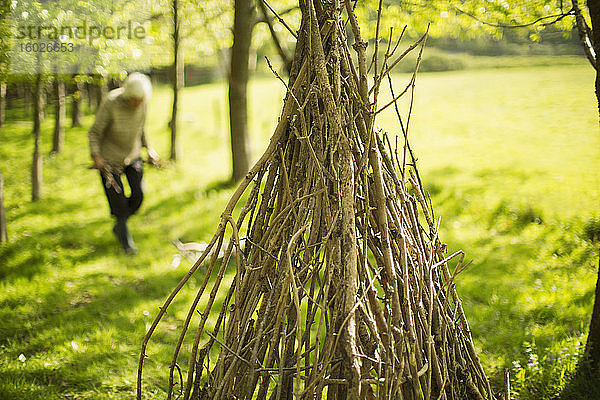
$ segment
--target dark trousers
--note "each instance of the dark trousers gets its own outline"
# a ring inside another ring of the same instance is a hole
[[[112,173],[112,177],[114,181],[107,185],[107,180],[105,176],[101,174],[102,183],[109,203],[111,213],[115,218],[125,220],[135,213],[141,205],[143,200],[142,180],[143,172],[143,163],[141,159],[137,159],[132,163],[124,167],[123,173],[127,178],[131,193],[129,197],[124,194],[124,187],[121,178],[121,174]]]

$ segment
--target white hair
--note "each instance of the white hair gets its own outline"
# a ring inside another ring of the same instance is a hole
[[[152,94],[152,85],[149,78],[146,75],[136,72],[129,75],[124,84],[123,94],[125,98],[130,98],[143,99],[147,101],[151,98]]]

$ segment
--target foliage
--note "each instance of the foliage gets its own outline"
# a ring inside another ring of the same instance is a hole
[[[449,37],[464,40],[492,38],[499,40],[506,36],[517,38],[522,41],[539,42],[544,36],[545,31],[559,31],[569,37],[574,26],[573,15],[560,16],[570,12],[569,2],[558,0],[523,1],[519,0],[438,0],[434,1],[420,0],[399,3],[391,0],[382,0],[383,26],[394,26],[396,39],[403,26],[407,25],[418,32],[424,32],[428,29],[432,37]],[[359,2],[358,9],[362,16],[361,21],[375,21],[379,0]],[[365,37],[375,37],[376,25],[371,22],[364,22],[361,27],[366,32]],[[589,18],[587,7],[583,3],[579,5],[584,15]],[[383,41],[387,41],[391,32],[380,32]]]
[[[143,48],[152,38],[145,34],[148,24],[147,7],[142,0],[136,2],[124,1],[78,1],[80,0],[39,2],[28,0],[12,0],[11,5],[11,28],[12,48],[10,53],[11,59],[11,71],[17,73],[51,73],[57,71],[63,73],[74,73],[123,74],[126,70],[137,69],[143,70],[149,68],[149,60]]]
[[[9,16],[9,0],[1,0],[0,3],[0,81],[6,81],[9,67],[8,62],[9,62],[8,51],[10,47],[9,22],[8,18]]]
[[[232,41],[232,36],[229,28],[233,20],[232,11],[227,1],[221,0],[217,1],[179,1],[179,8],[181,47],[186,62],[204,66],[207,62],[206,58],[213,58],[212,56],[218,55],[219,51],[230,46]],[[172,11],[172,0],[151,0],[152,14],[151,35],[153,42],[150,48],[151,53],[152,65],[158,67],[172,64],[173,55],[172,34],[173,30]]]
[[[513,394],[520,400],[577,400],[581,399],[594,400],[600,398],[600,393],[597,388],[598,376],[598,371],[591,371],[586,366],[588,361],[583,357],[585,344],[586,334],[582,334],[552,343],[546,349],[539,349],[534,342],[527,342],[523,344],[523,356],[521,361],[514,361],[511,371],[512,377],[511,381]]]
[[[512,390],[520,400],[552,400],[558,397],[573,378],[582,355],[584,346],[582,342],[583,335],[579,337],[571,337],[552,344],[541,352],[534,342],[524,342],[523,347],[525,358],[522,362],[514,361],[511,373],[512,377]]]

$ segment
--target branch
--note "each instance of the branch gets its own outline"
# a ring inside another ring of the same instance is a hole
[[[495,23],[483,20],[482,20],[473,14],[463,10],[456,6],[453,6],[455,10],[462,14],[466,15],[479,22],[486,25],[498,28],[522,28],[532,26],[542,21],[555,18],[553,21],[541,24],[541,26],[548,26],[556,23],[568,16],[574,15],[574,10],[573,8],[567,12],[558,14],[541,17],[529,23],[513,25],[511,24]]]
[[[590,34],[591,30],[582,14],[578,4],[578,0],[572,0],[573,7],[572,9],[575,16],[576,26],[578,31],[581,44],[591,65],[597,70],[598,69],[597,56],[592,39]]]
[[[280,22],[284,25],[289,32],[293,35],[296,40],[298,40],[298,36],[297,35],[289,26],[283,19],[271,6],[266,0],[258,0],[259,2],[264,4],[275,16],[278,20]]]
[[[260,9],[264,19],[263,22],[267,23],[272,38],[276,48],[283,62],[288,75],[290,74],[291,66],[291,59],[289,55],[282,45],[274,29],[273,22],[271,18],[267,14],[267,10],[265,4],[262,0],[257,0]]]

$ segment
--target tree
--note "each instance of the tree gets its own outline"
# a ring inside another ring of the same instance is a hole
[[[4,182],[2,173],[0,171],[0,243],[7,242],[8,240],[8,233],[7,228],[6,213],[4,203]]]
[[[244,0],[244,8],[240,10],[250,16],[250,20],[241,18],[237,20],[233,19],[241,24],[238,28],[233,27],[233,32],[221,28],[231,20],[229,3],[225,1],[193,2],[177,0],[177,30],[174,21],[174,1],[156,0],[153,4],[153,35],[156,39],[153,50],[168,48],[173,50],[171,68],[176,70],[175,63],[177,57],[180,71],[177,77],[171,72],[171,85],[179,78],[179,89],[183,86],[183,75],[184,61],[180,54],[186,54],[186,58],[191,62],[202,62],[202,57],[213,55],[226,47],[231,47],[229,62],[229,80],[234,82],[233,92],[227,98],[233,98],[234,103],[230,108],[230,131],[234,176],[243,176],[247,170],[250,160],[248,137],[246,100],[244,96],[250,72],[239,72],[248,67],[254,27],[259,22],[266,22],[270,27],[271,35],[286,67],[289,63],[289,58],[280,38],[273,27],[272,18],[265,14],[261,20],[255,18],[254,1]],[[179,145],[177,141],[177,115],[179,96],[179,90],[173,85],[173,111],[169,126],[171,130],[171,153],[177,158]],[[160,50],[153,58],[155,65],[162,65],[164,58],[164,50]],[[160,28],[166,24],[173,26],[173,32],[165,36],[165,30]],[[238,31],[245,36],[235,43],[234,35]],[[248,56],[242,56],[240,52],[247,52]],[[179,40],[174,40],[176,32]],[[176,58],[175,47],[178,53]]]
[[[84,75],[77,74],[73,74],[72,80],[72,84],[73,88],[71,98],[71,127],[77,127],[81,126],[82,113],[83,101],[83,97],[85,88],[84,79]]]
[[[143,341],[139,360],[137,398],[142,399],[142,378],[147,346],[172,301],[205,260],[204,278],[181,329],[169,368],[168,399],[266,399],[268,394],[277,399],[322,398],[326,390],[328,399],[460,399],[493,399],[493,395],[474,348],[468,326],[447,262],[459,257],[455,271],[461,271],[462,252],[447,255],[413,161],[399,162],[386,135],[375,130],[375,114],[400,98],[380,107],[377,103],[379,88],[393,69],[387,67],[403,57],[390,49],[383,61],[374,58],[374,85],[368,87],[366,49],[350,0],[342,4],[325,0],[301,0],[302,21],[282,113],[265,153],[245,175],[222,214],[216,232],[205,251],[165,301]],[[183,350],[189,349],[186,379],[178,361]],[[410,52],[424,45],[425,35],[406,51]],[[199,320],[194,338],[189,331],[193,318]],[[221,287],[228,269],[232,282]],[[403,94],[414,87],[416,71]],[[198,306],[204,295],[206,307],[199,313]],[[350,23],[352,38],[347,37],[346,20]],[[245,228],[243,244],[238,227]]]
[[[55,154],[61,153],[64,146],[66,113],[65,82],[59,74],[55,74],[54,83],[55,109],[55,122],[53,134],[53,140],[52,153]]]
[[[589,368],[590,371],[597,371],[600,366],[600,273],[599,271],[596,284],[594,301],[590,323],[588,336],[586,341],[585,354],[587,358],[586,362],[590,362],[587,365],[583,364],[584,366]],[[600,260],[598,267],[600,272]]]
[[[247,90],[250,49],[255,16],[253,0],[235,0],[233,34],[233,45],[231,49],[231,61],[230,65],[228,98],[229,102],[229,116],[231,135],[231,147],[233,167],[232,180],[236,182],[244,177],[250,166],[250,154],[248,134],[247,111]]]
[[[1,129],[5,122],[6,96],[7,82],[9,66],[9,40],[4,39],[0,41],[0,127]],[[0,37],[5,38],[10,38],[10,31],[8,18],[9,12],[8,2],[5,0],[0,1]]]
[[[43,159],[41,155],[41,125],[45,115],[45,105],[46,101],[45,92],[45,88],[47,76],[43,73],[49,69],[49,63],[45,53],[38,51],[15,53],[13,50],[13,56],[11,59],[11,69],[22,72],[26,82],[32,79],[33,83],[32,99],[33,105],[32,123],[33,121],[32,133],[34,141],[32,156],[31,179],[31,198],[33,202],[37,201],[41,199],[43,180]],[[48,13],[42,7],[41,3],[26,4],[22,2],[14,1],[10,7],[14,7],[13,14],[17,15],[16,20],[21,17],[33,25],[42,25],[48,18]],[[17,44],[13,42],[13,47]]]
[[[202,64],[208,59],[227,45],[230,33],[222,28],[228,18],[228,3],[224,1],[197,2],[186,0],[154,0],[152,4],[152,13],[151,35],[155,40],[149,49],[152,53],[152,64],[156,67],[167,67],[165,59],[173,60],[168,64],[169,72],[169,78],[173,93],[173,100],[171,117],[168,124],[171,132],[171,141],[170,160],[176,160],[181,156],[180,152],[181,146],[178,135],[178,114],[181,90],[184,86],[185,78],[184,70],[186,61]],[[173,30],[169,31],[164,29],[165,25],[171,26]],[[168,58],[165,55],[165,49],[169,49]]]
[[[173,24],[173,54],[172,77],[173,103],[171,120],[169,124],[171,131],[171,143],[170,160],[177,161],[177,119],[179,95],[180,90],[184,82],[184,64],[181,44],[179,10],[179,0],[172,0]]]
[[[586,50],[590,62],[596,71],[595,88],[596,97],[598,101],[599,112],[600,110],[600,60],[599,56],[600,52],[600,2],[596,0],[591,0],[587,2],[591,19],[592,28],[590,33],[589,28],[577,6],[577,2],[574,0],[572,2],[576,15],[577,24],[582,44]],[[598,275],[595,291],[594,303],[590,323],[589,331],[585,349],[585,354],[589,362],[589,367],[590,371],[597,371],[600,364],[600,256],[599,254]]]
[[[0,82],[0,128],[4,127],[5,120],[6,98],[6,89],[7,87],[6,82]]]
[[[44,97],[43,98],[44,85],[43,74],[39,73],[35,76],[33,103],[33,128],[34,146],[32,160],[32,201],[40,201],[43,181],[43,176],[42,172],[43,164],[42,157],[40,153],[41,129],[41,124],[43,119]]]
[[[251,156],[248,136],[247,99],[247,88],[249,76],[249,61],[253,30],[257,22],[264,22],[268,25],[271,37],[288,73],[292,62],[274,29],[272,21],[266,10],[264,0],[257,0],[263,16],[262,21],[256,19],[254,4],[254,0],[235,0],[233,35],[233,45],[231,49],[228,98],[229,102],[229,114],[232,160],[232,180],[236,182],[243,178],[249,168]]]

